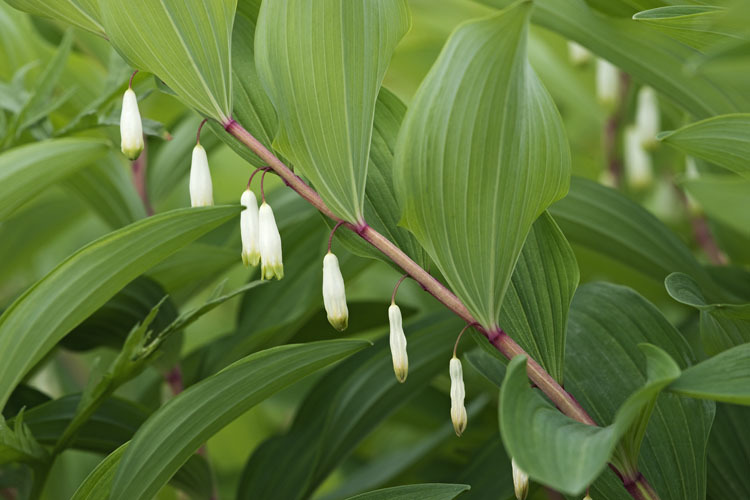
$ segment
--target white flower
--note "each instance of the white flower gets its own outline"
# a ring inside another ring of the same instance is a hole
[[[284,275],[282,257],[282,253],[281,238],[277,227],[272,209],[267,203],[263,202],[259,209],[259,235],[261,266],[261,279],[271,279],[275,277],[280,280]]]
[[[586,63],[591,60],[592,56],[591,52],[587,49],[579,44],[573,41],[568,41],[568,49],[569,57],[572,63],[577,66],[582,65]]]
[[[592,499],[589,493],[587,493],[585,497],[584,496],[583,500],[592,500]]]
[[[144,141],[142,127],[142,123],[136,95],[132,89],[128,88],[123,96],[123,100],[120,123],[121,141],[121,149],[124,155],[131,160],[136,160],[144,148]]]
[[[597,98],[602,105],[608,108],[614,108],[619,98],[620,88],[620,77],[618,68],[602,58],[597,59],[596,74],[596,82]]]
[[[624,162],[625,170],[628,182],[633,188],[640,189],[648,186],[652,181],[653,177],[651,157],[644,147],[642,141],[642,137],[639,131],[636,127],[631,126],[625,129],[624,136]]]
[[[242,195],[240,202],[245,208],[241,213],[241,229],[242,251],[242,259],[245,266],[251,265],[257,266],[260,260],[259,239],[259,213],[257,201],[255,194],[248,188]]]
[[[514,485],[515,495],[518,500],[523,500],[527,497],[529,486],[529,479],[527,474],[521,469],[517,465],[514,458],[512,460],[512,473],[513,481]]]
[[[194,148],[192,154],[192,161],[190,175],[189,188],[192,207],[200,207],[213,205],[212,183],[211,178],[206,151],[199,143]]]
[[[655,91],[651,87],[645,86],[639,90],[637,99],[636,120],[636,126],[639,132],[643,146],[649,149],[657,145],[656,135],[660,132],[660,115],[657,96]]]
[[[402,325],[402,317],[400,309],[397,305],[393,304],[388,309],[390,328],[390,347],[392,356],[394,372],[398,381],[402,383],[406,380],[408,373],[407,339],[406,339]]]
[[[465,393],[465,388],[463,380],[462,367],[461,362],[454,355],[450,362],[449,368],[451,384],[450,390],[451,404],[451,417],[455,432],[460,437],[464,431],[467,425],[467,413],[464,405]]]
[[[323,263],[323,280],[322,287],[324,303],[329,323],[335,328],[340,331],[344,331],[348,325],[348,310],[346,301],[344,280],[340,270],[337,257],[329,251],[324,258]]]

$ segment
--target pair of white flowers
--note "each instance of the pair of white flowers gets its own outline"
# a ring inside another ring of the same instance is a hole
[[[241,203],[244,208],[241,214],[240,224],[242,245],[242,259],[244,264],[256,266],[261,263],[261,279],[282,279],[284,275],[281,239],[275,220],[272,208],[264,200],[259,209],[255,195],[248,187],[241,197]]]

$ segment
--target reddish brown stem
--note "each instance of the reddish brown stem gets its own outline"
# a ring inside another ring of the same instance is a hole
[[[393,243],[377,231],[365,223],[354,224],[343,221],[342,225],[353,231],[389,258],[438,300],[469,324],[479,324],[463,303],[446,287],[413,260]],[[551,375],[499,327],[489,327],[485,325],[476,327],[508,360],[519,354],[527,357],[527,373],[531,381],[566,415],[587,425],[596,425],[595,421],[591,418],[574,397],[563,389]],[[342,219],[333,214],[317,193],[236,121],[230,120],[223,124],[226,130],[250,149],[274,170],[290,187],[322,213],[332,219],[341,223]],[[643,477],[638,489],[653,491]],[[655,492],[653,497],[633,497],[639,499],[657,500]]]
[[[625,73],[620,71],[620,93],[615,110],[605,124],[604,137],[604,144],[607,167],[612,178],[612,181],[615,187],[620,187],[622,183],[623,171],[623,165],[621,156],[618,152],[617,141],[622,123],[625,108],[624,104],[630,85],[630,77]]]

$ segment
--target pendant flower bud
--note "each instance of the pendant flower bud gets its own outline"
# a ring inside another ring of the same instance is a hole
[[[192,154],[192,161],[190,175],[189,188],[192,207],[213,206],[213,201],[212,184],[206,151],[199,143],[194,148]]]
[[[592,56],[591,52],[589,50],[577,43],[572,41],[568,41],[568,49],[569,57],[571,61],[574,65],[579,66],[585,64],[591,60]]]
[[[596,69],[596,82],[597,98],[602,105],[610,109],[614,108],[618,100],[620,91],[620,77],[618,68],[607,61],[603,59],[598,59]]]
[[[337,257],[329,251],[324,258],[323,263],[323,279],[322,288],[325,308],[329,322],[336,330],[343,331],[348,327],[348,310],[346,301],[344,280],[339,267],[339,263]]]
[[[658,142],[655,136],[659,133],[661,125],[660,120],[660,115],[657,96],[655,90],[649,86],[644,86],[639,90],[637,99],[636,120],[636,126],[641,136],[642,145],[649,150],[656,146]]]
[[[467,413],[464,405],[465,393],[465,388],[463,380],[462,367],[460,360],[454,355],[450,362],[449,368],[451,384],[450,390],[451,402],[451,417],[456,435],[460,437],[465,430],[467,425]]]
[[[402,325],[402,317],[400,309],[397,305],[391,304],[388,310],[390,329],[390,347],[392,356],[394,372],[398,381],[401,383],[405,382],[408,374],[408,365],[407,342]]]
[[[242,259],[245,266],[251,265],[256,267],[260,261],[259,238],[259,213],[257,200],[255,195],[249,188],[242,194],[240,202],[245,208],[241,213],[241,225]]]
[[[584,496],[583,500],[592,500],[592,498],[588,492],[585,497]]]
[[[263,202],[259,209],[259,241],[260,245],[261,279],[282,279],[284,275],[282,253],[281,238],[277,227],[272,209],[267,203]]]
[[[650,185],[653,179],[653,171],[651,158],[649,154],[643,146],[641,133],[635,126],[629,126],[624,133],[624,162],[625,170],[628,182],[634,189],[641,189]]]
[[[527,474],[521,469],[517,465],[514,459],[512,459],[512,474],[514,486],[515,495],[518,500],[525,500],[527,496],[529,487],[529,479]]]
[[[144,148],[144,142],[141,116],[139,110],[137,98],[135,92],[129,87],[124,94],[120,121],[121,143],[121,149],[124,155],[132,161],[136,160],[139,156]]]

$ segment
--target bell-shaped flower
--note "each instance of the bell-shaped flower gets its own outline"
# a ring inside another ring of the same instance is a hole
[[[592,53],[587,49],[579,44],[573,41],[568,41],[568,48],[569,58],[572,63],[577,66],[583,65],[590,61],[592,57]]]
[[[656,137],[660,130],[661,125],[659,108],[657,95],[654,89],[645,85],[639,90],[637,98],[636,117],[636,126],[641,136],[641,140],[644,147],[648,149],[655,147],[658,142]]]
[[[192,207],[213,206],[213,194],[211,176],[206,151],[199,143],[194,148],[192,154],[192,160],[190,174],[189,188]]]
[[[344,280],[339,267],[339,263],[337,257],[329,251],[324,258],[323,263],[323,276],[322,289],[325,308],[329,322],[336,330],[343,331],[348,327],[348,310],[346,300]]]
[[[259,237],[259,211],[256,196],[249,188],[241,195],[241,205],[246,208],[241,212],[241,222],[242,259],[245,266],[251,265],[256,267],[260,260]]]
[[[618,68],[602,58],[597,59],[596,74],[596,91],[598,101],[605,107],[612,110],[616,105],[618,101],[620,92],[620,76]]]
[[[407,340],[402,325],[402,317],[400,309],[397,305],[391,304],[388,311],[390,327],[390,346],[392,357],[394,372],[398,381],[402,383],[407,379],[408,371]]]
[[[460,360],[454,355],[450,362],[449,369],[451,385],[450,387],[451,407],[451,418],[456,435],[460,437],[466,428],[467,424],[467,413],[464,405],[465,393],[465,388],[463,380],[462,366]]]
[[[512,461],[512,475],[513,479],[515,496],[519,500],[525,500],[527,496],[529,488],[529,478],[527,474],[521,469],[517,465],[514,458]]]
[[[135,92],[129,87],[124,94],[123,99],[120,122],[121,142],[121,149],[124,155],[132,161],[136,160],[144,149],[144,142],[141,117]]]
[[[635,189],[641,189],[650,185],[653,179],[653,169],[650,155],[643,145],[641,134],[637,127],[632,126],[625,128],[624,135],[624,164],[626,176],[629,185]]]
[[[277,227],[272,209],[267,203],[263,202],[259,209],[259,236],[261,268],[261,279],[282,279],[284,275],[282,253],[281,238]]]

